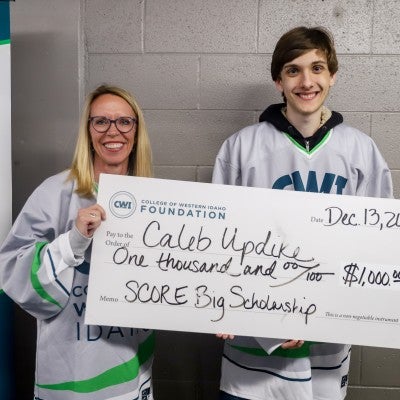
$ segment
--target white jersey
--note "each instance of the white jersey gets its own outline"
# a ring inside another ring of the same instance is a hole
[[[274,124],[266,121],[247,127],[227,139],[221,148],[216,160],[213,176],[213,183],[303,191],[340,194],[377,197],[392,197],[392,182],[388,167],[371,138],[361,132],[342,123],[326,129],[319,140],[310,151],[290,135],[276,128]],[[224,353],[222,363],[221,390],[233,395],[250,400],[343,400],[346,394],[351,347],[347,345],[307,342],[299,349],[283,350],[280,345],[285,339],[236,337],[225,342]]]
[[[46,180],[31,195],[15,222],[0,250],[0,274],[4,292],[18,304],[37,319],[37,347],[34,398],[40,400],[153,400],[151,370],[154,345],[154,334],[151,330],[102,326],[89,326],[84,324],[90,255],[90,247],[83,258],[73,254],[68,236],[80,209],[95,203],[95,198],[83,198],[76,194],[74,181],[67,180],[68,172],[63,172]]]
[[[271,123],[263,122],[245,128],[227,139],[221,148],[217,157],[213,175],[213,182],[234,185],[314,192],[353,195],[373,197],[392,197],[392,185],[390,173],[386,163],[371,138],[359,131],[344,124],[339,125],[331,129],[320,143],[309,152],[288,135],[278,130]]]

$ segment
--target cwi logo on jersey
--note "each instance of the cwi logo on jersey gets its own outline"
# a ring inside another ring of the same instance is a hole
[[[284,189],[292,187],[296,191],[300,191],[322,193],[326,193],[343,194],[343,191],[347,183],[348,179],[332,173],[325,173],[323,177],[322,182],[318,182],[316,171],[309,171],[306,180],[302,178],[299,171],[295,171],[292,173],[281,177],[275,181],[272,187],[274,189]]]

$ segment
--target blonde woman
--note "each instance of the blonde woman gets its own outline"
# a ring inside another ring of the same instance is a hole
[[[37,339],[35,399],[50,400],[102,400],[153,399],[152,392],[151,372],[154,342],[154,334],[151,330],[84,325],[84,318],[92,235],[106,217],[104,209],[96,203],[97,184],[100,173],[145,176],[152,176],[151,151],[142,112],[132,95],[121,88],[103,85],[89,94],[83,109],[77,143],[71,168],[47,179],[33,192],[20,213],[0,250],[0,280],[6,293],[21,307],[37,319]]]

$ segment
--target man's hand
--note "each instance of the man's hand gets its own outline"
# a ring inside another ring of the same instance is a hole
[[[216,337],[220,338],[224,340],[229,339],[234,339],[234,335],[221,333],[217,333],[219,334],[216,334]]]
[[[288,340],[282,344],[281,347],[281,348],[286,349],[292,349],[299,348],[304,344],[304,340]]]

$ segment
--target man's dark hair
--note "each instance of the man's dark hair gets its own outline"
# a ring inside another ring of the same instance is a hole
[[[322,27],[315,27],[311,28],[303,27],[296,27],[283,35],[277,43],[272,57],[271,68],[271,73],[273,81],[277,81],[280,77],[282,69],[285,64],[306,53],[311,50],[317,49],[325,53],[327,59],[327,63],[329,71],[332,75],[338,71],[338,64],[334,42],[332,36],[328,30]]]

